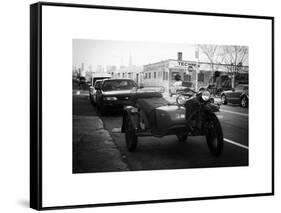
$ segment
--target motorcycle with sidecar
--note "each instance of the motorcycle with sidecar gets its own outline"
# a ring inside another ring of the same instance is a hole
[[[224,144],[223,133],[220,122],[215,113],[219,111],[219,106],[212,103],[210,92],[206,90],[197,92],[189,89],[188,94],[180,94],[177,98],[175,103],[168,102],[163,96],[161,92],[155,91],[137,91],[132,96],[133,104],[124,108],[122,128],[121,127],[121,132],[125,133],[125,138],[127,149],[131,152],[136,150],[138,142],[138,137],[149,136],[162,137],[168,135],[176,135],[179,141],[182,142],[186,141],[189,136],[205,136],[208,147],[210,151],[214,156],[218,156],[222,153]]]

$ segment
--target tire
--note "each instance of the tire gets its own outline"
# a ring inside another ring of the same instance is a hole
[[[90,93],[89,91],[89,99],[91,103],[92,105],[93,103],[93,98],[91,94]]]
[[[248,98],[245,96],[244,95],[241,99],[240,104],[241,107],[246,108],[248,107]]]
[[[225,105],[227,104],[227,100],[225,95],[222,95],[221,98],[222,104]]]
[[[126,146],[129,152],[133,152],[135,151],[137,146],[138,138],[136,135],[135,130],[133,128],[132,122],[130,118],[127,118],[126,122],[125,137],[126,142]]]
[[[188,134],[186,133],[184,134],[178,134],[176,135],[178,139],[179,142],[185,142],[187,140],[188,136]]]
[[[209,115],[209,121],[208,128],[207,132],[206,139],[208,146],[209,150],[214,156],[218,156],[222,154],[224,142],[222,129],[219,121],[215,114],[211,113]]]
[[[91,96],[91,104],[92,102],[93,106],[96,106],[97,105],[95,101],[94,102],[94,98],[95,97]]]

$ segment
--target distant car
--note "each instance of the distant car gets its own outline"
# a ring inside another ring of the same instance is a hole
[[[133,80],[129,79],[105,79],[107,80],[103,80],[100,86],[96,88],[96,100],[97,106],[101,114],[105,114],[108,109],[117,108],[123,108],[123,106],[127,105],[132,104],[132,95],[133,95],[132,91],[137,88],[137,84]]]
[[[96,92],[98,87],[99,89],[102,82],[102,80],[96,80],[93,86],[89,88],[89,97],[91,102],[92,102],[95,106],[97,102],[96,101]]]
[[[249,103],[248,85],[246,84],[238,84],[234,89],[225,91],[222,92],[221,95],[222,104],[228,104],[226,103],[236,104],[240,104],[240,106],[244,108],[248,107]]]
[[[79,86],[87,84],[86,83],[86,78],[82,76],[83,77],[79,77],[79,81],[78,82]]]

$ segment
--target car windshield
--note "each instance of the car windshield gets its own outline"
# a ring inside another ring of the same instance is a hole
[[[132,87],[137,87],[137,85],[131,80],[108,80],[110,81],[105,81],[103,85],[103,91],[121,90],[128,90],[134,88]]]

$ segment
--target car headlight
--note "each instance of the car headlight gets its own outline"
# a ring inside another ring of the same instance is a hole
[[[203,91],[201,96],[204,101],[208,101],[210,99],[210,95],[211,96],[209,91],[205,90],[206,91]]]
[[[185,104],[186,100],[187,100],[185,96],[181,95],[179,95],[176,100],[176,102],[180,105],[181,105]]]
[[[107,101],[113,101],[117,100],[117,97],[104,97],[104,100]]]

